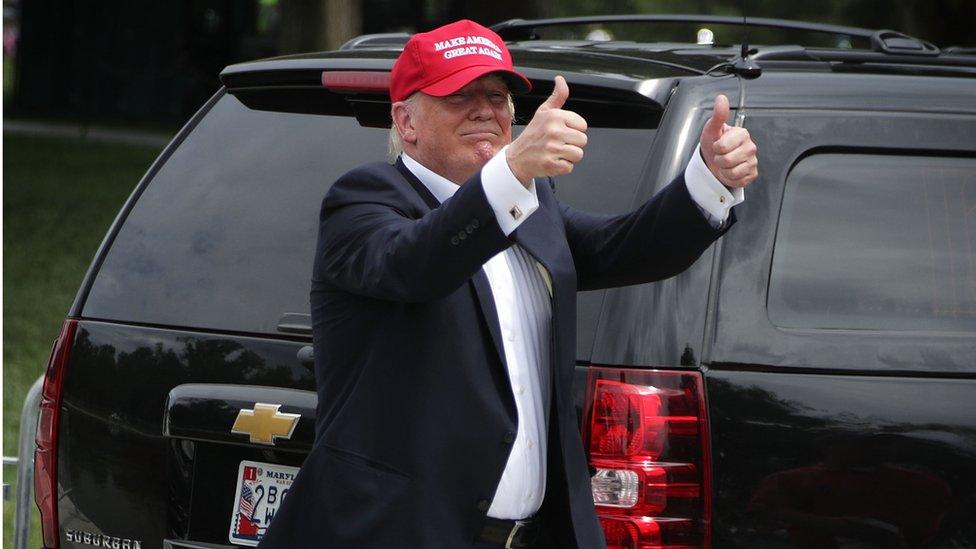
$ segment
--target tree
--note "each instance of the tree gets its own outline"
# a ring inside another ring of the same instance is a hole
[[[279,4],[280,22],[278,37],[278,52],[282,54],[336,49],[349,39],[362,34],[364,0],[281,0]]]

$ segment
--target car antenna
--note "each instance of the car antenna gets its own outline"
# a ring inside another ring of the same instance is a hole
[[[738,106],[736,112],[734,126],[740,127],[744,124],[745,114],[745,80],[750,80],[758,78],[762,72],[761,67],[753,60],[749,58],[748,33],[748,27],[746,16],[745,0],[742,0],[743,26],[743,36],[740,56],[728,66],[727,71],[738,78],[739,88]]]

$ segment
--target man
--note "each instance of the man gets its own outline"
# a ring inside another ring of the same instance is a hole
[[[509,52],[496,34],[470,21],[460,21],[411,38],[391,71],[393,146],[403,151],[395,163],[361,166],[337,180],[323,202],[311,297],[319,404],[315,445],[261,545],[266,548],[329,547],[461,548],[466,547],[603,547],[605,542],[594,512],[587,466],[577,426],[571,390],[575,350],[575,291],[665,279],[688,267],[730,224],[728,206],[742,199],[742,188],[756,177],[755,147],[744,130],[724,126],[729,103],[720,97],[687,173],[633,213],[617,216],[591,215],[562,206],[555,199],[548,177],[570,173],[586,145],[586,120],[562,107],[570,92],[564,79],[556,76],[553,94],[541,105],[519,138],[513,141],[510,91],[528,92],[530,82],[513,69]]]

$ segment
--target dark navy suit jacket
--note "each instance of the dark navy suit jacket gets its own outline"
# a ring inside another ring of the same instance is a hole
[[[552,281],[552,391],[546,497],[540,512],[560,547],[598,548],[606,545],[594,512],[587,464],[579,433],[572,391],[576,346],[576,291],[662,280],[686,269],[723,231],[712,229],[691,199],[680,177],[633,213],[621,215],[593,215],[557,203],[550,182],[536,185],[540,206],[508,237],[501,231],[481,185],[479,172],[441,205],[404,166],[376,163],[357,168],[340,178],[323,199],[311,294],[318,409],[315,444],[261,545],[264,549],[306,547],[469,548],[480,532],[509,453],[518,422],[491,291],[481,267],[488,259],[517,242],[547,269]]]

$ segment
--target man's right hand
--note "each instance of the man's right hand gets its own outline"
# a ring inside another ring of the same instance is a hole
[[[581,161],[587,140],[586,132],[587,124],[584,118],[575,112],[561,109],[569,95],[568,85],[562,76],[556,76],[553,93],[545,102],[540,105],[532,119],[518,138],[513,141],[506,151],[506,158],[513,173],[523,185],[528,186],[532,178],[567,174],[571,172],[575,163]]]

